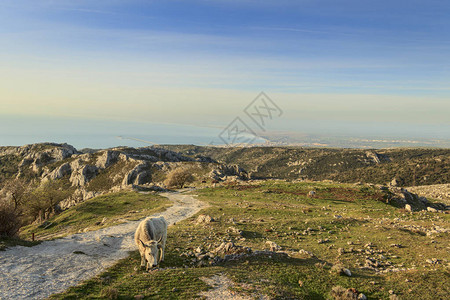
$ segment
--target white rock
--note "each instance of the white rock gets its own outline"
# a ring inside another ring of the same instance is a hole
[[[412,208],[410,204],[406,204],[404,208],[405,208],[406,211],[411,212],[412,212]]]
[[[281,247],[277,244],[274,242],[270,241],[266,241],[266,243],[269,247],[271,252],[272,251],[277,251],[281,250]]]
[[[358,300],[367,300],[367,298],[364,294],[360,293],[358,296]]]

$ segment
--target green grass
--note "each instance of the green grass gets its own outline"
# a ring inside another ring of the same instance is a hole
[[[23,240],[19,238],[0,237],[0,251],[2,251],[9,247],[18,246],[23,246],[30,247],[36,245],[40,243],[39,241],[33,241],[35,242]]]
[[[322,183],[290,183],[270,181],[255,185],[235,185],[197,191],[198,197],[209,204],[201,213],[210,215],[218,221],[205,225],[195,225],[195,216],[169,228],[165,262],[160,266],[164,269],[149,273],[139,270],[139,257],[137,251],[102,274],[51,298],[58,299],[100,299],[109,288],[116,290],[120,299],[129,299],[141,294],[150,299],[192,299],[201,291],[209,288],[198,278],[223,273],[236,283],[235,292],[251,295],[262,293],[274,299],[328,299],[331,288],[336,285],[356,289],[372,299],[389,299],[389,290],[393,290],[402,299],[444,299],[450,296],[448,263],[450,258],[448,233],[441,233],[431,238],[425,235],[425,231],[435,225],[448,228],[450,215],[446,214],[420,213],[409,214],[403,210],[385,204],[383,194],[372,188]],[[223,241],[228,241],[257,250],[265,249],[267,240],[275,242],[291,256],[287,257],[281,255],[249,257],[212,266],[200,266],[180,254],[200,247],[206,250],[215,249]],[[396,268],[409,268],[405,271],[382,273],[361,267],[367,257],[380,259],[381,254]],[[331,265],[341,263],[352,271],[352,277],[330,274]],[[311,200],[306,195],[311,188],[317,190],[317,197]],[[427,258],[437,258],[442,263],[435,265],[426,263]],[[314,258],[299,253],[300,248],[315,253]],[[229,226],[242,230],[242,236],[228,231]],[[347,253],[339,254],[337,248],[344,248]],[[318,239],[330,239],[325,243],[318,244]],[[309,228],[315,229],[309,234],[302,234]],[[394,247],[390,244],[402,244],[401,248]],[[373,251],[371,255],[360,251]],[[373,246],[365,247],[370,242]],[[354,251],[349,253],[351,247]]]
[[[163,197],[153,194],[143,194],[135,192],[118,192],[96,197],[71,208],[51,218],[43,224],[39,225],[30,225],[22,228],[19,235],[23,238],[30,238],[32,232],[34,232],[37,239],[46,239],[64,236],[82,231],[89,231],[111,226],[124,222],[126,220],[136,220],[163,210],[171,205],[170,201]]]

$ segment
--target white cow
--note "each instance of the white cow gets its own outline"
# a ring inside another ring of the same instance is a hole
[[[141,257],[141,267],[146,267],[147,271],[153,267],[157,267],[158,263],[164,260],[164,252],[167,235],[167,223],[163,216],[156,218],[149,217],[145,219],[139,224],[135,233],[135,242],[139,249]]]

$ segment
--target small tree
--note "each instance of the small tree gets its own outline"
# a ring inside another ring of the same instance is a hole
[[[25,208],[25,216],[27,223],[30,223],[37,220],[39,222],[44,221],[56,213],[56,207],[58,203],[66,198],[70,195],[69,191],[61,189],[55,181],[48,181],[33,191],[27,204]]]
[[[194,177],[192,174],[191,170],[187,168],[179,168],[172,170],[168,175],[166,181],[165,179],[165,184],[169,187],[177,187],[182,188],[184,187],[186,183],[190,183],[194,181]]]
[[[8,181],[7,181],[4,186],[3,191],[10,196],[12,201],[14,205],[14,210],[17,211],[20,209],[21,205],[27,202],[27,198],[28,198],[32,190],[32,184],[28,183],[21,179],[12,179]]]

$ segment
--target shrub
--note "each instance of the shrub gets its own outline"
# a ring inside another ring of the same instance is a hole
[[[172,170],[167,176],[165,183],[168,187],[176,187],[183,188],[186,183],[189,183],[194,181],[194,177],[192,173],[191,169],[185,168],[179,168]]]
[[[331,295],[335,300],[356,300],[358,299],[358,295],[353,291],[350,289],[346,289],[341,286],[335,286],[332,288]]]
[[[101,292],[101,297],[108,299],[117,299],[118,297],[118,290],[115,288],[109,287],[105,287]]]
[[[14,237],[20,228],[21,224],[19,217],[18,212],[15,208],[13,203],[6,199],[0,199],[0,236]]]

